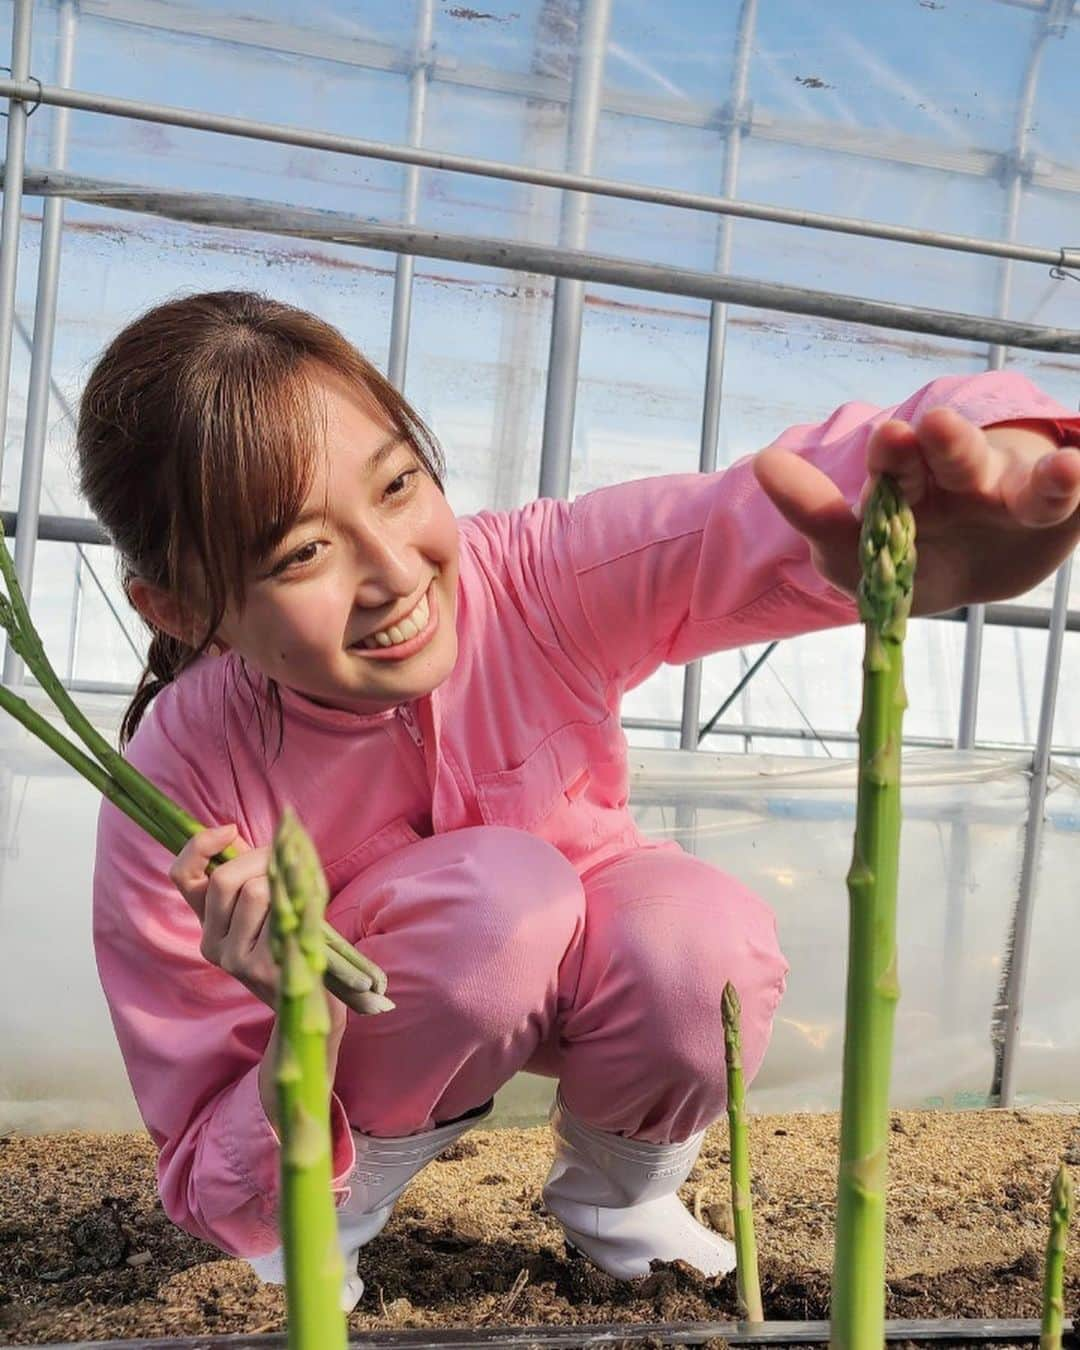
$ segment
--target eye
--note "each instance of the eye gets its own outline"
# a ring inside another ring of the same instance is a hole
[[[299,570],[313,562],[318,555],[319,545],[318,541],[310,541],[284,558],[271,569],[270,576],[278,576],[290,571]]]
[[[410,481],[420,471],[415,468],[410,468],[397,475],[387,486],[384,494],[389,497],[399,496],[406,492],[411,485]]]

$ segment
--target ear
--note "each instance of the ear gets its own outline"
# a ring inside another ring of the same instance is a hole
[[[141,616],[153,627],[168,634],[191,647],[197,647],[205,634],[205,620],[198,611],[170,592],[141,578],[135,577],[130,580],[127,587],[129,599]]]

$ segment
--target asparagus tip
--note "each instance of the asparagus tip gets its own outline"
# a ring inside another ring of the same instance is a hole
[[[895,480],[883,474],[876,482],[864,512],[859,544],[862,572],[857,595],[860,618],[882,634],[891,628],[900,636],[903,623],[910,612],[916,555],[914,517]]]
[[[1070,1172],[1063,1161],[1059,1166],[1051,1187],[1051,1203],[1055,1216],[1061,1222],[1068,1224],[1071,1220],[1074,1201],[1074,1193]]]

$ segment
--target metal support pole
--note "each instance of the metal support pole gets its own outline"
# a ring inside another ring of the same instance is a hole
[[[433,18],[434,9],[433,0],[418,0],[415,45],[410,83],[410,95],[408,121],[408,145],[418,147],[422,142],[432,55]],[[411,313],[413,280],[415,263],[413,255],[399,254],[396,261],[387,376],[399,391],[404,390]],[[406,168],[402,208],[402,224],[409,225],[415,223],[419,199],[420,169],[416,164]]]
[[[68,686],[75,678],[83,601],[83,580],[84,556],[80,548],[77,552],[73,600],[71,610],[71,620],[69,625],[68,644],[67,680]]]
[[[555,284],[540,473],[539,497],[563,497],[568,496],[585,289],[584,281],[562,277]],[[568,127],[567,168],[572,173],[587,175],[592,169],[612,0],[581,0],[581,16]],[[570,191],[563,198],[560,237],[560,247],[583,251],[588,238],[589,197]]]
[[[1036,746],[1033,758],[1019,890],[1002,1003],[996,1011],[995,1080],[990,1093],[1001,1107],[1012,1106],[1015,1087],[1015,1072],[1029,954],[1031,925],[1034,905],[1035,880],[1041,847],[1053,728],[1072,566],[1071,556],[1060,568],[1056,577]]]
[[[729,201],[715,196],[444,152],[323,132],[73,89],[1,78],[0,95],[113,116],[343,154],[611,197],[707,212],[994,257],[1004,257],[1069,269],[1080,268],[1080,251],[1074,248],[1012,244],[1001,240],[889,224],[746,201]],[[877,159],[981,177],[997,171],[998,157],[981,151],[970,166],[954,150],[941,160],[881,153],[880,136],[854,145],[847,127],[842,144],[780,136],[781,142],[846,153],[863,153]],[[1036,169],[1034,182],[1062,192],[1080,192],[1070,173],[1057,165]],[[752,130],[766,140],[776,140],[768,119]],[[637,102],[629,106],[615,105],[615,111],[632,114],[639,111]],[[712,126],[712,109],[705,118],[689,125]]]
[[[17,506],[18,519],[13,559],[19,584],[29,603],[31,598],[50,396],[50,387],[65,202],[63,198],[47,198],[44,205],[40,247],[20,485]],[[75,0],[61,0],[58,14],[57,83],[68,85],[72,80],[77,13]],[[70,112],[59,107],[54,114],[50,164],[59,170],[65,166]],[[15,687],[23,682],[23,663],[9,644],[4,654],[3,683]]]
[[[1030,126],[1042,59],[1049,36],[1061,27],[1074,0],[1051,0],[1038,18],[1018,100],[1012,140],[1013,149],[1008,161],[1008,190],[1002,229],[1003,242],[1010,245],[1016,237],[1025,178],[1030,176],[1029,153]],[[962,955],[966,902],[971,863],[970,830],[965,820],[955,822],[951,831],[943,950],[942,1007],[943,1028],[949,1032],[956,1024],[955,981],[949,975]],[[974,748],[986,611],[984,605],[971,605],[966,620],[957,747],[962,750]],[[1006,319],[1010,307],[1013,261],[1006,256],[1000,270],[994,315]],[[1008,348],[999,342],[990,345],[987,362],[988,370],[1003,370]]]
[[[1016,237],[1025,181],[1031,174],[1029,155],[1031,120],[1045,48],[1050,36],[1063,36],[1074,0],[1050,0],[1038,19],[1018,100],[1013,137],[1013,150],[1008,162],[1008,189],[1002,230],[1003,242],[1011,245]],[[984,606],[974,604],[969,611],[965,641],[957,748],[968,749],[974,745],[982,651]],[[1001,264],[994,314],[1007,319],[1010,304],[1014,261],[1006,255]],[[988,369],[994,371],[1004,369],[1008,347],[994,342],[988,351]]]
[[[742,139],[746,125],[745,103],[753,34],[756,22],[757,0],[743,0],[737,36],[729,106],[729,124],[725,139],[722,196],[730,198],[736,194]],[[710,304],[709,331],[699,461],[699,470],[705,474],[716,469],[726,343],[728,306],[720,301]],[[690,750],[698,747],[702,674],[701,661],[696,661],[687,666],[684,677],[680,737],[680,748]],[[724,217],[718,226],[715,271],[726,274],[731,266],[732,226],[730,218]]]
[[[23,188],[28,195],[59,195],[115,210],[305,239],[320,239],[361,248],[456,260],[470,264],[572,278],[672,295],[682,295],[796,313],[979,342],[1001,341],[1028,350],[1080,354],[1080,331],[922,308],[695,270],[525,242],[372,223],[338,211],[316,210],[218,194],[153,189],[59,172],[27,175]]]
[[[26,105],[20,98],[10,97],[8,107],[3,203],[0,215],[0,470],[6,440],[12,354],[20,224],[21,220],[27,115]],[[15,0],[13,24],[11,65],[13,81],[28,82],[31,42],[32,0]]]

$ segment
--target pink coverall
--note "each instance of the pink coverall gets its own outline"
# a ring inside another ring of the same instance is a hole
[[[420,702],[370,717],[325,708],[283,689],[284,744],[277,758],[264,750],[256,708],[262,678],[233,655],[199,661],[156,698],[131,745],[130,760],[205,824],[235,822],[250,843],[267,842],[284,803],[293,804],[324,859],[332,899],[327,918],[387,971],[395,1012],[350,1020],[339,1059],[333,1104],[334,1168],[339,1198],[353,1162],[352,1129],[385,1137],[419,1132],[476,1108],[523,1067],[558,1075],[568,1108],[594,1127],[660,1143],[681,1140],[718,1118],[725,1106],[719,993],[730,978],[742,996],[745,1071],[752,1077],[763,1056],[786,971],[769,908],[736,881],[670,846],[645,842],[627,810],[626,746],[619,724],[620,697],[664,662],[684,663],[711,652],[854,621],[854,605],[815,573],[806,546],[761,492],[746,459],[722,474],[656,478],[461,521],[458,664],[448,681]],[[101,812],[94,890],[94,930],[99,969],[134,1092],[158,1148],[161,1201],[175,1223],[233,1253],[254,1256],[276,1247],[278,1141],[260,1106],[256,1074],[272,1027],[272,1011],[200,955],[200,923],[168,880],[168,852],[106,802]],[[980,425],[1027,418],[1079,426],[1080,421],[1014,373],[938,379],[894,411],[909,421],[931,406],[950,405]],[[854,503],[861,487],[869,431],[890,413],[851,403],[820,426],[791,429],[778,441],[820,464]]]

